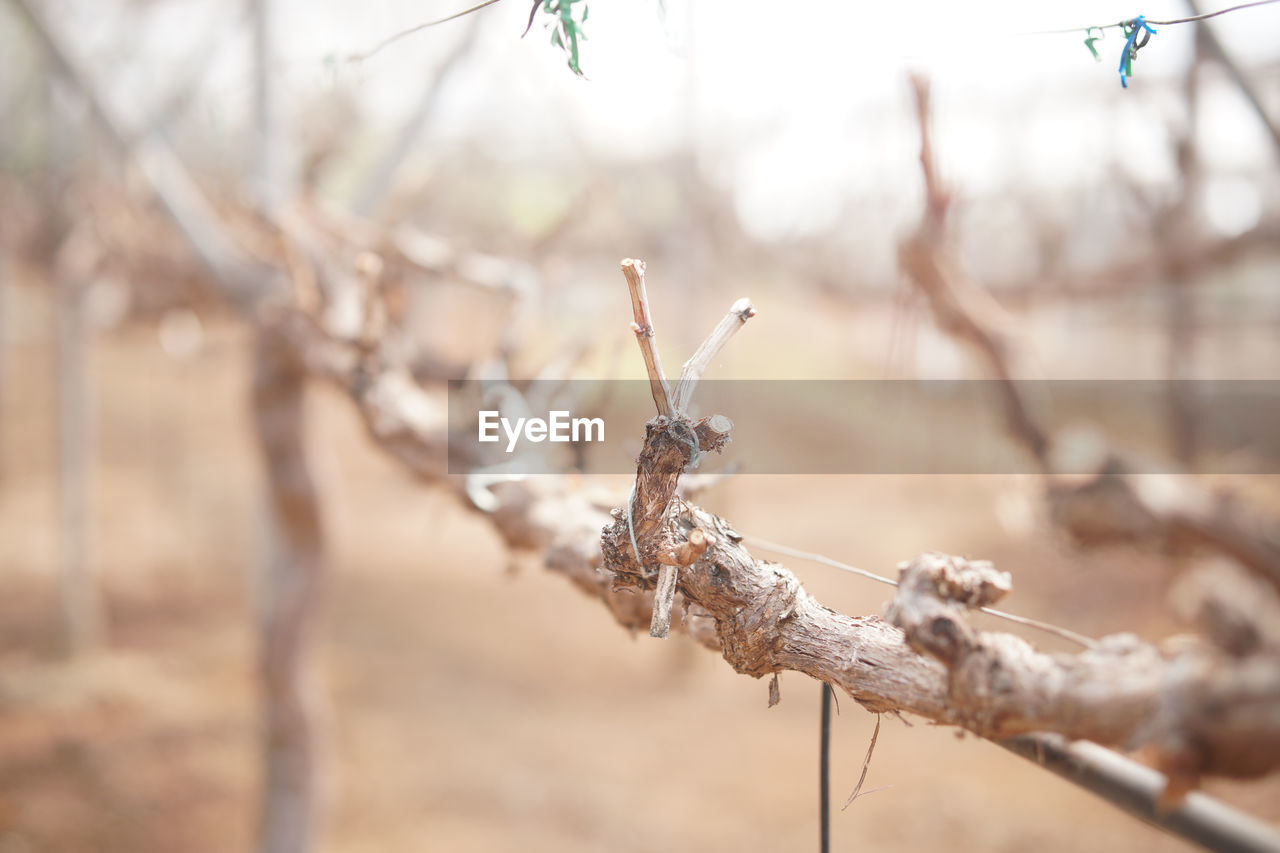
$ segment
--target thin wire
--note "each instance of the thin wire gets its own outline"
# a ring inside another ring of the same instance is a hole
[[[743,540],[750,545],[764,550],[815,562],[891,586],[898,587],[897,582],[883,576],[841,562],[817,553],[808,552],[764,540],[754,536],[746,536]]]
[[[1243,3],[1216,11],[1185,18],[1166,20],[1152,20],[1148,19],[1147,23],[1154,25],[1169,25],[1196,22],[1205,20],[1239,10],[1255,7],[1268,5],[1280,2],[1280,0],[1254,0],[1254,2]],[[1068,28],[1052,30],[1046,30],[1030,32],[1022,35],[1042,35],[1065,34],[1080,32],[1086,32],[1095,29],[1117,28],[1121,27],[1133,19],[1127,19],[1116,23],[1097,26]]]
[[[407,36],[428,28],[436,26],[456,19],[475,12],[500,1],[498,0],[484,0],[486,1],[446,17],[420,24],[396,33],[388,37],[366,52],[349,55],[348,61],[355,62],[363,61],[376,54],[389,45]],[[1276,0],[1267,0],[1272,3]]]
[[[756,548],[818,563],[888,585],[897,587],[898,583],[889,578],[853,566],[813,552],[808,552],[760,539],[754,536],[744,536],[743,541]],[[1097,648],[1097,641],[1076,632],[1051,624],[988,607],[980,607],[980,612],[1001,619],[1043,631],[1078,644],[1086,648]]]

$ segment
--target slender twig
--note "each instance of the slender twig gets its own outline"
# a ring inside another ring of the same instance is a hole
[[[362,53],[351,54],[346,58],[350,62],[361,62],[371,57],[398,40],[425,29],[439,25],[473,13],[500,1],[498,0],[485,0],[485,1],[448,16],[414,26],[396,33],[386,38],[371,49]]]
[[[755,316],[756,310],[748,298],[744,297],[735,302],[713,330],[684,365],[675,386],[674,407],[677,412],[685,413],[695,388],[702,375],[715,357],[739,329],[751,318]]]
[[[634,318],[631,328],[635,334],[646,367],[652,395],[659,414],[672,418],[676,410],[672,403],[670,388],[662,368],[656,344],[645,285],[645,265],[643,260],[627,258],[620,263],[629,288]]]
[[[870,764],[878,738],[882,714],[876,714],[876,721],[858,781],[854,789],[842,807],[842,811],[847,809],[860,795],[869,772]]]
[[[1147,24],[1164,26],[1202,21],[1229,13],[1249,8],[1268,5],[1280,2],[1280,0],[1254,0],[1256,1],[1236,5],[1212,12],[1182,18],[1166,20],[1153,20],[1147,19]],[[1121,28],[1133,19],[1127,19],[1115,23],[1083,27],[1077,27],[1027,32],[1020,35],[1045,35],[1066,34],[1111,28]]]
[[[898,583],[889,578],[839,561],[821,554],[804,551],[764,540],[754,536],[744,536],[743,541],[755,548],[811,561],[866,578],[880,583],[896,587]],[[983,613],[997,618],[1043,631],[1088,648],[1097,647],[1097,641],[1065,628],[1048,623],[985,606],[978,609]]]

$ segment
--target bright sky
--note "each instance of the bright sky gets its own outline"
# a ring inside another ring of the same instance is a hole
[[[851,194],[889,193],[915,179],[915,135],[904,78],[909,68],[927,72],[934,80],[940,158],[947,174],[974,195],[1011,186],[1058,186],[1104,180],[1115,159],[1141,178],[1158,183],[1173,172],[1165,128],[1179,116],[1176,98],[1161,94],[1189,60],[1194,25],[1163,26],[1140,56],[1129,91],[1121,90],[1116,69],[1122,41],[1119,30],[1108,30],[1096,64],[1082,43],[1083,34],[1029,35],[1029,31],[1118,21],[1139,11],[1154,19],[1186,16],[1184,3],[1165,0],[1137,9],[1117,2],[853,3],[810,0],[594,0],[581,61],[589,80],[574,78],[540,22],[524,41],[517,38],[529,15],[526,0],[505,0],[482,12],[480,43],[449,87],[434,131],[438,138],[480,138],[493,155],[521,160],[574,154],[573,137],[609,157],[642,157],[695,141],[703,167],[733,191],[743,221],[761,236],[805,232],[828,224]],[[278,78],[292,104],[344,87],[353,89],[370,119],[393,122],[410,110],[438,61],[468,25],[463,19],[407,37],[359,65],[340,61],[406,27],[465,8],[469,0],[275,0]],[[149,10],[150,27],[125,43],[138,47],[118,91],[171,78],[214,20],[236,4],[209,0],[170,0]],[[1224,87],[1209,88],[1202,141],[1211,168],[1224,172],[1252,171],[1275,164],[1269,141],[1240,99]],[[1280,60],[1279,4],[1215,18],[1213,26],[1233,54],[1245,64]],[[214,116],[242,114],[252,92],[244,37],[222,51],[206,109]],[[1224,216],[1259,205],[1255,185],[1226,177],[1216,190]],[[116,18],[69,14],[61,20],[98,21],[79,35],[100,45],[118,43],[132,15]],[[102,10],[99,0],[63,0],[68,9]]]

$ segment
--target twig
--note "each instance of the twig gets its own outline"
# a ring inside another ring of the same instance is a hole
[[[695,388],[702,375],[718,353],[747,321],[756,315],[756,310],[748,298],[744,297],[735,302],[713,330],[684,365],[675,387],[674,408],[678,413],[685,413]]]
[[[676,477],[645,478],[643,455],[637,474],[637,483],[626,510],[627,530],[636,561],[644,569],[637,529],[641,525],[650,530],[662,524],[678,483],[679,473],[702,452],[703,435],[719,436],[711,440],[716,449],[726,441],[732,422],[720,415],[699,421],[697,427],[685,417],[682,405],[675,405],[658,354],[644,279],[645,265],[642,260],[624,259],[620,264],[630,291],[634,320],[631,326],[639,345],[649,379],[651,393],[660,416],[667,419],[656,432],[652,427],[646,445],[658,432],[666,438],[661,467],[664,473],[674,469]],[[688,545],[693,556],[686,561],[660,560],[650,630],[651,637],[666,638],[669,634],[671,610],[677,588],[679,566],[694,562],[715,539],[696,529],[690,533]],[[677,390],[686,402],[699,377],[714,356],[755,311],[746,298],[737,301],[685,366]],[[635,500],[642,489],[654,496],[653,500]],[[638,502],[645,509],[638,521],[635,508]]]
[[[930,129],[931,119],[931,86],[928,78],[920,74],[912,74],[910,80],[915,98],[918,125],[921,130],[921,145],[919,157],[923,174],[926,194],[926,221],[941,227],[950,203],[950,194],[944,187],[938,176]]]
[[[715,543],[714,537],[708,536],[701,529],[695,528],[690,531],[687,541],[671,552],[658,555],[660,565],[655,588],[653,615],[650,625],[650,637],[665,639],[669,636],[671,615],[677,584],[679,568],[691,565],[698,560],[709,546]]]
[[[439,25],[473,13],[500,1],[498,0],[485,0],[485,1],[448,16],[424,23],[419,24],[391,35],[366,52],[352,54],[347,57],[348,62],[361,62],[371,57],[398,40],[425,29]]]
[[[621,261],[621,268],[628,284],[633,309],[634,321],[631,326],[639,345],[649,379],[651,392],[659,414],[670,418],[675,414],[669,386],[662,368],[655,340],[655,331],[652,324],[644,277],[645,269],[644,261],[630,258]]]
[[[854,789],[842,807],[842,811],[847,809],[859,796],[868,775],[870,763],[878,738],[882,715],[877,713],[875,725],[861,771],[859,779]]]

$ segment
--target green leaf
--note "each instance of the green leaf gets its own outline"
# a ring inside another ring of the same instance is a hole
[[[586,0],[544,0],[541,10],[557,19],[556,25],[552,29],[551,44],[567,53],[567,63],[572,71],[579,76],[585,76],[580,65],[579,40],[586,41],[586,36],[582,29],[582,23],[587,20],[589,7]],[[575,4],[581,4],[580,8],[582,12],[581,19],[577,19],[574,14]]]

